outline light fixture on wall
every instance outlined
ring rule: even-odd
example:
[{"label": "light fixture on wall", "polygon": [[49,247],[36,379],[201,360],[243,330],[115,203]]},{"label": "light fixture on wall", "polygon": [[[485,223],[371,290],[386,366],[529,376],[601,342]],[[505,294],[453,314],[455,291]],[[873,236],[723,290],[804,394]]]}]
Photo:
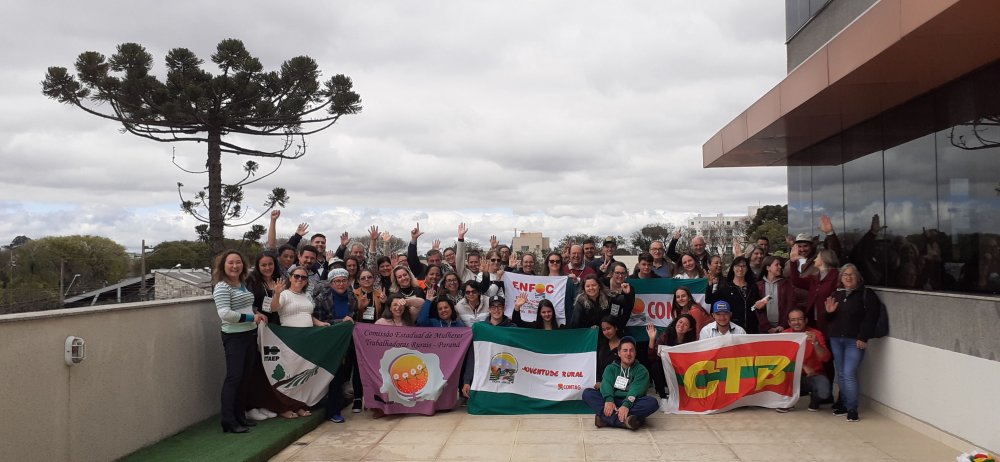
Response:
[{"label": "light fixture on wall", "polygon": [[65,360],[67,365],[70,366],[81,362],[86,358],[85,346],[85,342],[83,338],[72,336],[66,338],[65,347]]}]

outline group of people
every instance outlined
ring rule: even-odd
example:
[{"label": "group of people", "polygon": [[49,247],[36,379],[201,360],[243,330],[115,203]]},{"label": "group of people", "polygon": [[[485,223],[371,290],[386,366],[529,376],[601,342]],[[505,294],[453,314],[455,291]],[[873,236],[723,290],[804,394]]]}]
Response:
[{"label": "group of people", "polygon": [[[708,253],[703,237],[692,237],[688,252],[678,253],[679,231],[669,243],[653,242],[648,253],[641,254],[634,269],[615,259],[616,239],[604,239],[599,257],[596,242],[588,240],[542,256],[515,252],[492,236],[490,249],[481,252],[465,248],[466,224],[458,225],[457,245],[442,250],[437,240],[423,260],[418,256],[419,223],[411,232],[407,251],[393,254],[377,242],[389,243],[390,236],[371,226],[368,245],[352,242],[348,233],[341,234],[339,248],[329,252],[324,234],[314,234],[303,244],[309,225],[301,223],[285,245],[277,246],[276,227],[280,212],[273,211],[268,232],[268,250],[254,260],[252,273],[246,257],[233,250],[221,254],[213,270],[214,297],[220,318],[227,370],[222,392],[222,427],[225,432],[244,433],[259,419],[276,416],[294,418],[309,415],[309,409],[276,393],[267,384],[256,348],[256,324],[270,322],[289,327],[325,326],[342,322],[369,323],[394,326],[463,327],[479,322],[536,329],[600,328],[597,375],[602,381],[583,393],[583,400],[596,411],[595,424],[637,429],[660,403],[646,393],[651,379],[661,398],[666,397],[666,381],[656,351],[659,345],[671,346],[714,336],[749,333],[806,332],[809,340],[805,370],[811,410],[830,397],[830,373],[826,365],[831,355],[841,393],[834,412],[857,421],[857,370],[873,327],[871,312],[874,294],[864,288],[858,270],[849,264],[838,269],[838,243],[827,218],[822,223],[827,248],[819,250],[810,236],[797,236],[789,261],[770,255],[766,237],[758,240],[732,262],[724,275],[722,257]],[[649,324],[646,349],[624,333],[636,297],[627,279],[665,278],[685,279],[708,278],[706,300],[712,307],[710,315],[685,285],[677,289],[670,312],[671,324],[661,332]],[[526,321],[520,315],[528,297],[517,296],[512,317],[505,314],[504,273],[568,277],[565,324],[561,324],[551,300],[540,300],[534,320]],[[327,419],[341,424],[346,405],[342,388],[349,377],[355,393],[351,412],[363,412],[361,381],[353,345],[335,376],[326,399]],[[474,368],[470,354],[462,374],[461,394],[468,398]]]}]

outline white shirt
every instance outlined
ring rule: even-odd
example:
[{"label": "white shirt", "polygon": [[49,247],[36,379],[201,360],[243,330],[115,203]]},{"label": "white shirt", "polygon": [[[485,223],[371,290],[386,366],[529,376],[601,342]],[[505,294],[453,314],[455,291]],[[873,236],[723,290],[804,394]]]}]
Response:
[{"label": "white shirt", "polygon": [[717,325],[714,321],[704,326],[700,332],[699,339],[704,339],[718,337],[731,334],[740,335],[744,335],[746,334],[745,330],[736,324],[731,322],[729,324],[729,330],[725,333],[720,332]]},{"label": "white shirt", "polygon": [[284,290],[279,294],[280,310],[278,310],[280,321],[282,326],[291,327],[313,327],[312,312],[313,314],[314,304],[311,298],[304,294],[295,293],[290,290]]}]

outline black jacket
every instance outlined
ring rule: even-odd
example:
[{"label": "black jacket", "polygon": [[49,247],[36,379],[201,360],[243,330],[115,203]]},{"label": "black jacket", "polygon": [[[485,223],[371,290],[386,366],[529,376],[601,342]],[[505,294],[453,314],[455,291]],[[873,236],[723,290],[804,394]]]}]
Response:
[{"label": "black jacket", "polygon": [[831,313],[826,313],[828,323],[827,330],[828,337],[841,337],[858,339],[867,342],[872,336],[880,313],[881,303],[874,291],[862,286],[857,289],[849,292],[844,289],[838,289],[833,295],[834,300],[838,303],[837,309]]}]

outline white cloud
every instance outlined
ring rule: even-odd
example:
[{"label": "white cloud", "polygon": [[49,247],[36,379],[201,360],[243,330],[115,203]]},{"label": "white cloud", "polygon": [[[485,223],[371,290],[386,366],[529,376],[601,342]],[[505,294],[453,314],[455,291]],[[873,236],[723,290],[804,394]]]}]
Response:
[{"label": "white cloud", "polygon": [[[612,5],[598,2],[327,2],[286,2],[282,11],[265,2],[77,3],[14,2],[0,21],[0,39],[12,44],[0,76],[0,106],[15,109],[0,112],[0,185],[6,192],[0,212],[0,243],[22,234],[30,236],[82,233],[103,234],[131,247],[144,235],[150,241],[193,238],[194,219],[180,215],[175,184],[183,181],[186,196],[203,186],[204,179],[178,171],[170,162],[172,146],[118,133],[118,126],[43,97],[39,84],[48,66],[71,67],[76,55],[88,49],[111,55],[118,43],[134,41],[145,45],[161,71],[163,54],[172,47],[188,47],[206,60],[221,38],[241,38],[269,69],[300,53],[315,57],[326,76],[341,72],[351,76],[364,100],[364,111],[309,139],[309,153],[247,191],[247,205],[258,206],[272,186],[286,187],[293,200],[281,224],[290,233],[298,221],[311,221],[314,229],[333,236],[345,228],[357,234],[376,222],[403,236],[418,219],[428,230],[427,242],[435,237],[451,240],[458,221],[469,221],[476,239],[521,230],[542,231],[556,239],[567,233],[625,234],[649,222],[675,221],[694,213],[739,213],[748,205],[786,202],[784,168],[702,169],[701,144],[784,76],[783,3],[729,1],[704,3],[646,1]],[[203,144],[177,144],[179,163],[194,170],[203,164]],[[231,158],[223,166],[227,178],[237,177],[245,158]]]}]

